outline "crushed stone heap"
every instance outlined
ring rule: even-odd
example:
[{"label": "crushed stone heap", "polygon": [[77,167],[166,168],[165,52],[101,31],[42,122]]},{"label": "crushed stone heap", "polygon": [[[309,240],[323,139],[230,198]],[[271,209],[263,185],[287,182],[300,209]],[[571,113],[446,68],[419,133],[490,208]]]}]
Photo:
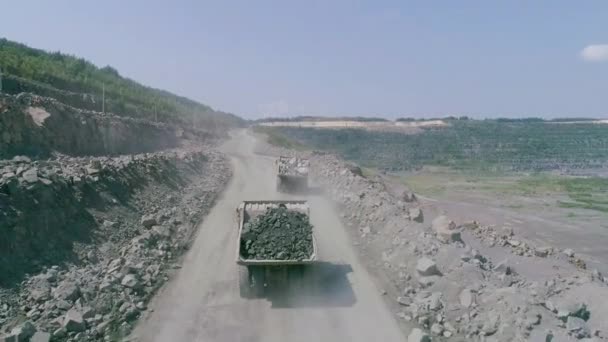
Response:
[{"label": "crushed stone heap", "polygon": [[279,167],[278,171],[280,175],[287,175],[304,176],[308,174],[309,170],[309,160],[301,158],[291,158],[281,157],[278,161]]},{"label": "crushed stone heap", "polygon": [[287,210],[284,206],[276,208],[270,208],[264,213],[245,223],[241,237],[241,245],[242,256],[246,259],[269,260],[302,260],[307,259],[313,254],[312,229],[308,215],[300,212]]}]

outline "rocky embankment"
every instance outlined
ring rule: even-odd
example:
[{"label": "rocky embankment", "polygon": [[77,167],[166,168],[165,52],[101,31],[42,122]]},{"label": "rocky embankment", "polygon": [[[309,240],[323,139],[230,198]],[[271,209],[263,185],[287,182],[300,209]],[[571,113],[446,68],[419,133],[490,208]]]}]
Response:
[{"label": "rocky embankment", "polygon": [[221,136],[165,124],[76,109],[50,99],[28,94],[14,96],[0,95],[0,248],[0,341],[119,341],[128,334],[138,317],[143,313],[150,298],[178,266],[180,254],[188,247],[195,229],[230,179],[231,171],[228,159],[212,147]]},{"label": "rocky embankment", "polygon": [[[23,156],[1,164],[0,198],[3,211],[0,224],[5,232],[0,252],[3,281],[10,286],[11,281],[25,277],[21,283],[0,292],[0,326],[13,327],[23,317],[29,322],[18,325],[13,335],[19,335],[19,328],[32,326],[59,341],[116,340],[127,333],[153,293],[166,279],[178,257],[188,245],[194,229],[229,179],[230,171],[226,158],[216,152],[200,148],[111,158],[61,158],[57,160],[31,162]],[[21,270],[30,270],[33,276],[23,275]]]},{"label": "rocky embankment", "polygon": [[454,222],[442,215],[409,192],[395,192],[395,184],[388,184],[382,179],[369,179],[362,176],[360,170],[330,155],[313,154],[311,164],[312,175],[342,209],[343,219],[363,257],[389,298],[389,304],[402,324],[412,331],[408,341],[443,340],[515,341],[562,341],[584,339],[605,340],[608,333],[607,314],[608,279],[595,270],[586,270],[584,261],[571,250],[559,251],[547,246],[537,246],[518,240],[511,229],[485,226],[477,222]]}]

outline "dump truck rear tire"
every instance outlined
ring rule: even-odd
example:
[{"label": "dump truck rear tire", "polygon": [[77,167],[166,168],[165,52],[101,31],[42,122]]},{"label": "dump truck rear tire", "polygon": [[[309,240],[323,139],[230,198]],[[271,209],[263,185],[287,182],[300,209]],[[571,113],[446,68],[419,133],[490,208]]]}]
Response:
[{"label": "dump truck rear tire", "polygon": [[250,288],[252,292],[252,298],[260,298],[264,296],[265,290],[265,267],[248,266],[249,274]]},{"label": "dump truck rear tire", "polygon": [[304,283],[305,279],[304,270],[304,265],[294,265],[289,267],[288,272],[288,283],[289,291],[296,295],[302,295],[306,288]]},{"label": "dump truck rear tire", "polygon": [[276,191],[279,193],[283,192],[282,189],[282,183],[281,178],[277,176],[276,179]]},{"label": "dump truck rear tire", "polygon": [[251,285],[250,280],[249,271],[247,267],[240,266],[238,267],[239,285],[240,297],[242,298],[246,298],[248,299],[253,298],[253,289]]}]

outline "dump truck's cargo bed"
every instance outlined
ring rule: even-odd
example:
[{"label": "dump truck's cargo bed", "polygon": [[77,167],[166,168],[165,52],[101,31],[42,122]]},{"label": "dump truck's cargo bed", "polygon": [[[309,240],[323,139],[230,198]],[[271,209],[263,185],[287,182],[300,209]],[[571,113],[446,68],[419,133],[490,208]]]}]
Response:
[{"label": "dump truck's cargo bed", "polygon": [[307,264],[313,262],[316,258],[317,250],[314,232],[312,233],[312,253],[307,257],[299,260],[287,259],[282,260],[270,259],[266,260],[258,259],[248,259],[243,256],[247,254],[242,252],[243,245],[241,241],[244,226],[248,221],[253,219],[260,215],[265,214],[268,208],[276,208],[283,205],[289,211],[295,211],[309,216],[309,207],[306,201],[289,201],[271,200],[265,201],[261,201],[245,201],[237,208],[238,235],[236,257],[237,263],[241,265],[256,265],[260,266],[265,265],[271,266],[286,265],[294,265]]},{"label": "dump truck's cargo bed", "polygon": [[277,161],[277,174],[280,176],[308,177],[310,163],[308,159],[304,158],[280,156]]}]

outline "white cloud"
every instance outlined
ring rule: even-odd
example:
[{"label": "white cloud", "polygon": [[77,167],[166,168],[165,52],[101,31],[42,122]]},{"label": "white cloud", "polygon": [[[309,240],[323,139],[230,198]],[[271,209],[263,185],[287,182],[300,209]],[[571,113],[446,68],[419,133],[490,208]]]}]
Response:
[{"label": "white cloud", "polygon": [[594,62],[603,61],[608,61],[608,44],[599,44],[595,45],[588,45],[582,50],[580,54],[582,58],[586,61]]},{"label": "white cloud", "polygon": [[259,106],[259,112],[264,116],[284,116],[289,114],[289,103],[285,100],[281,99],[281,100],[272,101],[272,102],[264,104]]}]

